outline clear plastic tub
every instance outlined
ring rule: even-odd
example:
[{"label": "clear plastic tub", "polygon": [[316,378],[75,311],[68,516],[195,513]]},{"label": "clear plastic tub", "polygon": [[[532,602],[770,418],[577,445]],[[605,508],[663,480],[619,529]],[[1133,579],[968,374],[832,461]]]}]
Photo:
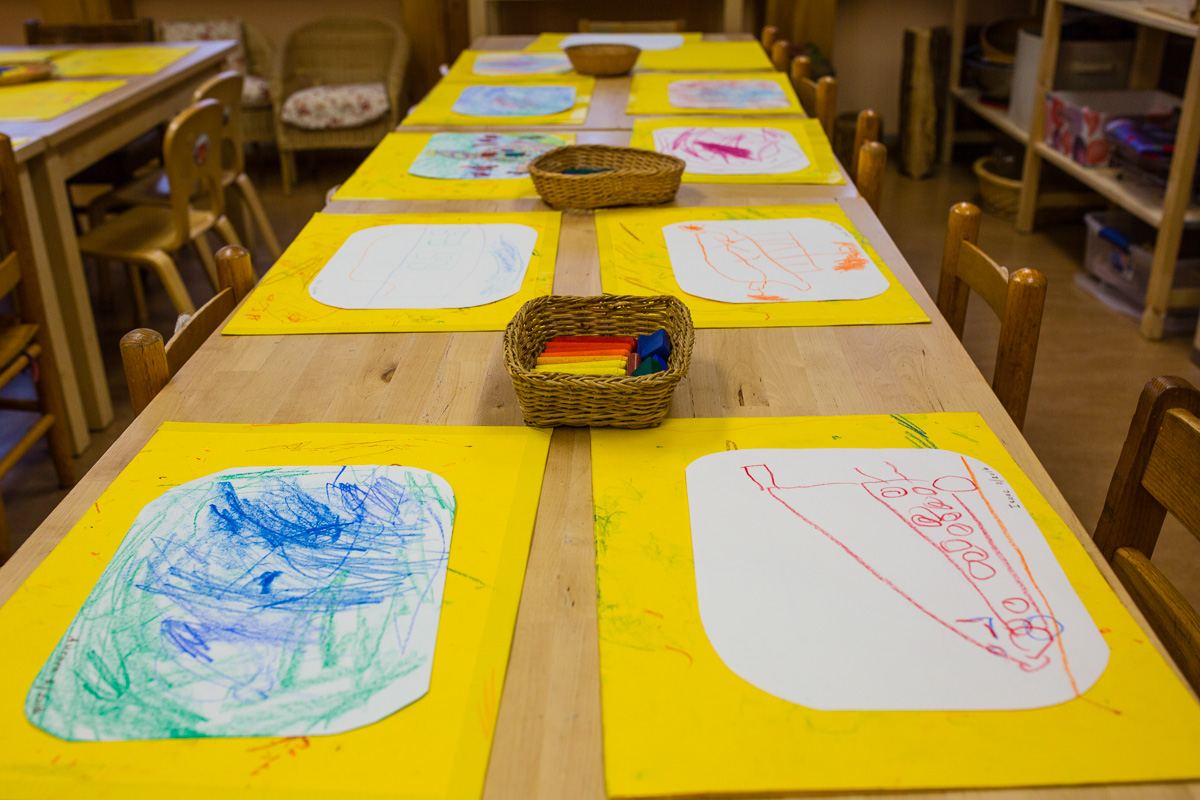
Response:
[{"label": "clear plastic tub", "polygon": [[[1140,307],[1144,306],[1153,258],[1153,246],[1156,230],[1122,210],[1087,213],[1084,219],[1088,229],[1084,261],[1085,271],[1122,297]],[[1174,277],[1173,288],[1200,288],[1200,232],[1189,232],[1184,235]]]}]

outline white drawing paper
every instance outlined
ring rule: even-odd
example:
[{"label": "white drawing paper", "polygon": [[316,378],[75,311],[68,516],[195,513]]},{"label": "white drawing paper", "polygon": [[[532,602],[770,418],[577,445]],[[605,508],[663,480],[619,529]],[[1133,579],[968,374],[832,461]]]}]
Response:
[{"label": "white drawing paper", "polygon": [[928,449],[755,449],[726,451],[697,458],[686,471],[699,608],[706,635],[726,665],[743,679],[776,697],[819,710],[970,710],[1039,708],[1072,700],[1092,686],[1107,666],[1108,647],[1040,532],[1008,483],[984,462],[949,451]]},{"label": "white drawing paper", "polygon": [[481,52],[476,55],[472,67],[473,74],[484,76],[511,76],[553,74],[565,74],[571,72],[573,68],[567,56],[560,52],[503,51],[501,52]]},{"label": "white drawing paper", "polygon": [[455,498],[447,481],[432,472],[400,465],[260,467],[229,468],[172,488],[146,505],[27,694],[25,711],[30,722],[58,737],[79,742],[241,736],[304,736],[340,733],[376,722],[424,696],[429,689],[455,513]]},{"label": "white drawing paper", "polygon": [[402,224],[371,227],[351,234],[308,286],[311,298],[326,305],[347,309],[410,309],[463,308],[488,304],[512,296],[520,290],[537,241],[537,230],[525,225],[501,223],[495,224]]},{"label": "white drawing paper", "polygon": [[796,173],[806,168],[812,163],[791,133],[777,128],[763,127],[708,127],[687,126],[654,129],[653,136],[655,151],[685,159],[687,173],[703,175],[767,175]]},{"label": "white drawing paper", "polygon": [[574,45],[593,44],[621,44],[634,46],[642,50],[670,50],[677,49],[683,46],[684,40],[682,34],[636,34],[614,33],[580,33],[567,35],[559,45],[562,50]]},{"label": "white drawing paper", "polygon": [[719,110],[757,110],[786,109],[789,105],[789,99],[779,84],[772,80],[745,78],[725,79],[682,79],[668,83],[668,102],[673,108]]},{"label": "white drawing paper", "polygon": [[885,292],[889,282],[851,233],[835,222],[812,218],[783,219],[687,221],[662,227],[674,275],[681,289],[689,294],[723,302],[780,302],[866,299]]}]

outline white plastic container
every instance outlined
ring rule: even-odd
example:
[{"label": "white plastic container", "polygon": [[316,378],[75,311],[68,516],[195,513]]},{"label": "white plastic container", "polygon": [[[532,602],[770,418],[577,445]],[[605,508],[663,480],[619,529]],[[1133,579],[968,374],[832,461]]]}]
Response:
[{"label": "white plastic container", "polygon": [[[1084,260],[1084,270],[1114,292],[1139,308],[1144,307],[1153,257],[1154,229],[1126,212],[1115,211],[1086,213],[1085,220],[1088,230]],[[1200,233],[1190,232],[1185,234],[1175,272],[1173,288],[1200,288]]]}]

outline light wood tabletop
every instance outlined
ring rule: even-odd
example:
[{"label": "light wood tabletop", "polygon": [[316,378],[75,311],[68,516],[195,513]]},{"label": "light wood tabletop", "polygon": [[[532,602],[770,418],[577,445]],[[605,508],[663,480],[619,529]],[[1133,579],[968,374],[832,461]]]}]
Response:
[{"label": "light wood tabletop", "polygon": [[[501,332],[478,333],[212,337],[195,355],[0,572],[0,602],[6,601],[145,443],[163,420],[240,423],[361,422],[467,425],[520,425],[521,415],[503,362]],[[1127,606],[1131,605],[1082,527],[864,200],[842,197],[838,202],[934,322],[914,325],[716,330],[698,330],[690,373],[677,390],[669,413],[674,417],[780,416],[975,411],[981,413],[1024,471],[1079,538]],[[484,794],[486,798],[604,798],[589,431],[563,428],[553,434]],[[599,257],[592,214],[567,212],[563,218],[554,291],[558,294],[599,293]],[[1200,798],[1200,784],[971,792],[972,797]],[[530,210],[543,207],[535,200],[447,202],[334,202],[330,213]],[[754,186],[722,186],[720,193],[679,198],[689,206],[778,204],[778,196]],[[934,792],[929,797],[958,797],[966,793]]]},{"label": "light wood tabletop", "polygon": [[[237,44],[232,41],[196,42],[193,49],[178,60],[150,75],[101,76],[71,80],[124,80],[125,84],[54,118],[42,121],[0,121],[0,130],[13,138],[27,138],[31,144],[16,148],[22,192],[30,220],[36,264],[47,307],[48,336],[59,357],[67,419],[76,452],[83,452],[89,441],[89,429],[101,429],[111,423],[113,412],[75,228],[66,179],[175,115],[190,103],[193,89],[220,69],[226,56]],[[119,48],[123,45],[70,45],[51,49]],[[18,51],[23,48],[0,48],[0,53]]]}]

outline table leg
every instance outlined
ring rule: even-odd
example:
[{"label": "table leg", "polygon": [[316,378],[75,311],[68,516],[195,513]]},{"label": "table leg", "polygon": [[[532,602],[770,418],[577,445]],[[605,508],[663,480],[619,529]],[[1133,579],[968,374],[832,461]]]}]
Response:
[{"label": "table leg", "polygon": [[73,366],[88,427],[94,430],[102,429],[112,422],[113,410],[99,345],[87,282],[75,232],[73,214],[66,184],[67,175],[57,154],[49,152],[29,161],[29,172],[49,264],[54,266],[52,271],[68,345],[57,353],[60,361]]},{"label": "table leg", "polygon": [[724,0],[723,7],[723,32],[727,34],[744,32],[744,4],[743,0]]},{"label": "table leg", "polygon": [[63,398],[64,412],[74,454],[79,455],[90,445],[90,438],[80,389],[71,360],[71,346],[64,323],[64,309],[56,284],[51,260],[47,252],[45,232],[42,227],[32,180],[28,169],[22,168],[19,174],[20,191],[26,208],[36,271],[44,306],[46,335],[56,358]]}]

